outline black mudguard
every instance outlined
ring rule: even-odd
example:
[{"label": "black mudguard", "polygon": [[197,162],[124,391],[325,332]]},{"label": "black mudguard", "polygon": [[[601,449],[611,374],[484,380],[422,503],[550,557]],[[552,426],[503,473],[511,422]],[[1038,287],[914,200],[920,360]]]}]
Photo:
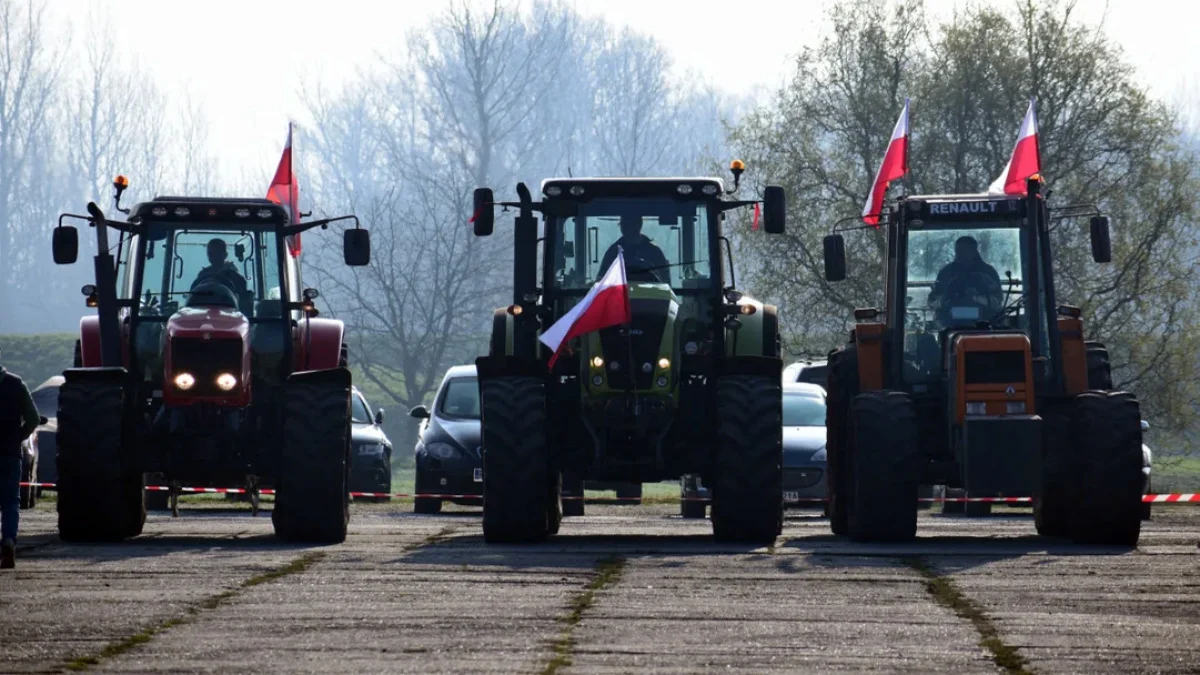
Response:
[{"label": "black mudguard", "polygon": [[66,383],[103,382],[112,382],[124,380],[128,377],[128,371],[123,367],[92,367],[88,368],[71,368],[62,372]]},{"label": "black mudguard", "polygon": [[475,362],[478,380],[502,377],[514,376],[521,377],[532,377],[544,380],[548,379],[549,374],[545,363],[540,360],[520,357],[499,355],[495,356],[478,357]]},{"label": "black mudguard", "polygon": [[730,356],[715,361],[716,376],[733,375],[750,375],[782,378],[783,364],[782,358],[762,356]]},{"label": "black mudguard", "polygon": [[339,367],[330,369],[301,371],[295,372],[288,376],[287,383],[314,384],[325,384],[341,386],[349,390],[352,382],[351,371],[345,367]]}]

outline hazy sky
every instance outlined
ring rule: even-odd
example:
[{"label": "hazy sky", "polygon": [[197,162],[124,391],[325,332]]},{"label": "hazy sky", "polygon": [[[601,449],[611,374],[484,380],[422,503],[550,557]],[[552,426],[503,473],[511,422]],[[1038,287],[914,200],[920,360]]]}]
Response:
[{"label": "hazy sky", "polygon": [[[299,91],[304,81],[335,84],[381,57],[402,51],[405,32],[446,6],[447,0],[204,0],[55,0],[49,4],[57,15],[75,22],[72,39],[77,43],[88,33],[83,21],[91,7],[102,6],[110,14],[123,54],[136,59],[175,97],[186,91],[203,102],[211,127],[210,140],[224,171],[240,174],[271,173],[283,142],[288,118],[305,119]],[[671,51],[679,72],[695,72],[737,93],[774,89],[789,73],[789,56],[816,39],[825,3],[812,0],[578,0],[575,5],[584,13],[602,16],[655,36]],[[1077,13],[1090,23],[1105,18],[1105,30],[1117,37],[1156,95],[1172,100],[1200,86],[1200,51],[1193,46],[1199,10],[1188,0],[1078,0]],[[931,15],[946,14],[966,5],[962,0],[925,0]],[[1020,113],[1014,110],[1014,131]]]}]

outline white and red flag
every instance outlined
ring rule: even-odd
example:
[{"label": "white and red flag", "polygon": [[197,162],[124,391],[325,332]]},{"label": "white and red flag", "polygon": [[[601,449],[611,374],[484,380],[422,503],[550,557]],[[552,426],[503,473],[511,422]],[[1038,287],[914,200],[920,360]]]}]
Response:
[{"label": "white and red flag", "polygon": [[[289,212],[290,223],[295,224],[299,222],[298,197],[298,183],[293,168],[293,151],[292,147],[293,131],[293,124],[289,122],[287,140],[278,167],[267,192],[266,198],[275,203],[285,206]],[[299,257],[301,250],[301,243],[299,233],[288,238],[288,247],[292,257]]]},{"label": "white and red flag", "polygon": [[888,146],[862,213],[862,218],[864,222],[878,227],[879,218],[883,208],[885,194],[890,182],[905,175],[908,169],[909,103],[907,98],[901,113],[892,133]]},{"label": "white and red flag", "polygon": [[615,260],[599,281],[594,285],[583,299],[542,334],[540,341],[554,351],[548,363],[552,367],[566,344],[575,337],[613,326],[629,323],[631,319],[628,284],[623,256],[623,251],[619,250]]},{"label": "white and red flag", "polygon": [[1038,145],[1038,134],[1036,116],[1036,100],[1031,100],[1019,132],[1017,141],[1010,160],[998,178],[989,187],[989,194],[1027,195],[1027,180],[1035,174],[1040,173],[1040,153]]}]

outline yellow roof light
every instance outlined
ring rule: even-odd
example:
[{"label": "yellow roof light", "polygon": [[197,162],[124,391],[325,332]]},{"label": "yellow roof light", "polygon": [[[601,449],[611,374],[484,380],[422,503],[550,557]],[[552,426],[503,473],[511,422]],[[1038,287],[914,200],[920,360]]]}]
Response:
[{"label": "yellow roof light", "polygon": [[114,179],[113,183],[114,187],[121,189],[125,189],[129,187],[129,180],[126,176],[122,175],[117,175]]},{"label": "yellow roof light", "polygon": [[731,162],[730,167],[730,171],[745,171],[745,165],[743,161],[738,159],[736,159]]}]

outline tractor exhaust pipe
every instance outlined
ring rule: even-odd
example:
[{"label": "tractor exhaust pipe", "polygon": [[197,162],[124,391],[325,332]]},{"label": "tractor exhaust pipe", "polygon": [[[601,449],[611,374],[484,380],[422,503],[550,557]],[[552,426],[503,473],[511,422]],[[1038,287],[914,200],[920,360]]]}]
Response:
[{"label": "tractor exhaust pipe", "polygon": [[107,229],[107,220],[101,209],[93,202],[89,202],[87,209],[97,233],[97,254],[94,259],[100,333],[101,363],[102,367],[120,367],[122,363],[117,305],[116,284],[116,270],[114,258],[110,252]]}]

